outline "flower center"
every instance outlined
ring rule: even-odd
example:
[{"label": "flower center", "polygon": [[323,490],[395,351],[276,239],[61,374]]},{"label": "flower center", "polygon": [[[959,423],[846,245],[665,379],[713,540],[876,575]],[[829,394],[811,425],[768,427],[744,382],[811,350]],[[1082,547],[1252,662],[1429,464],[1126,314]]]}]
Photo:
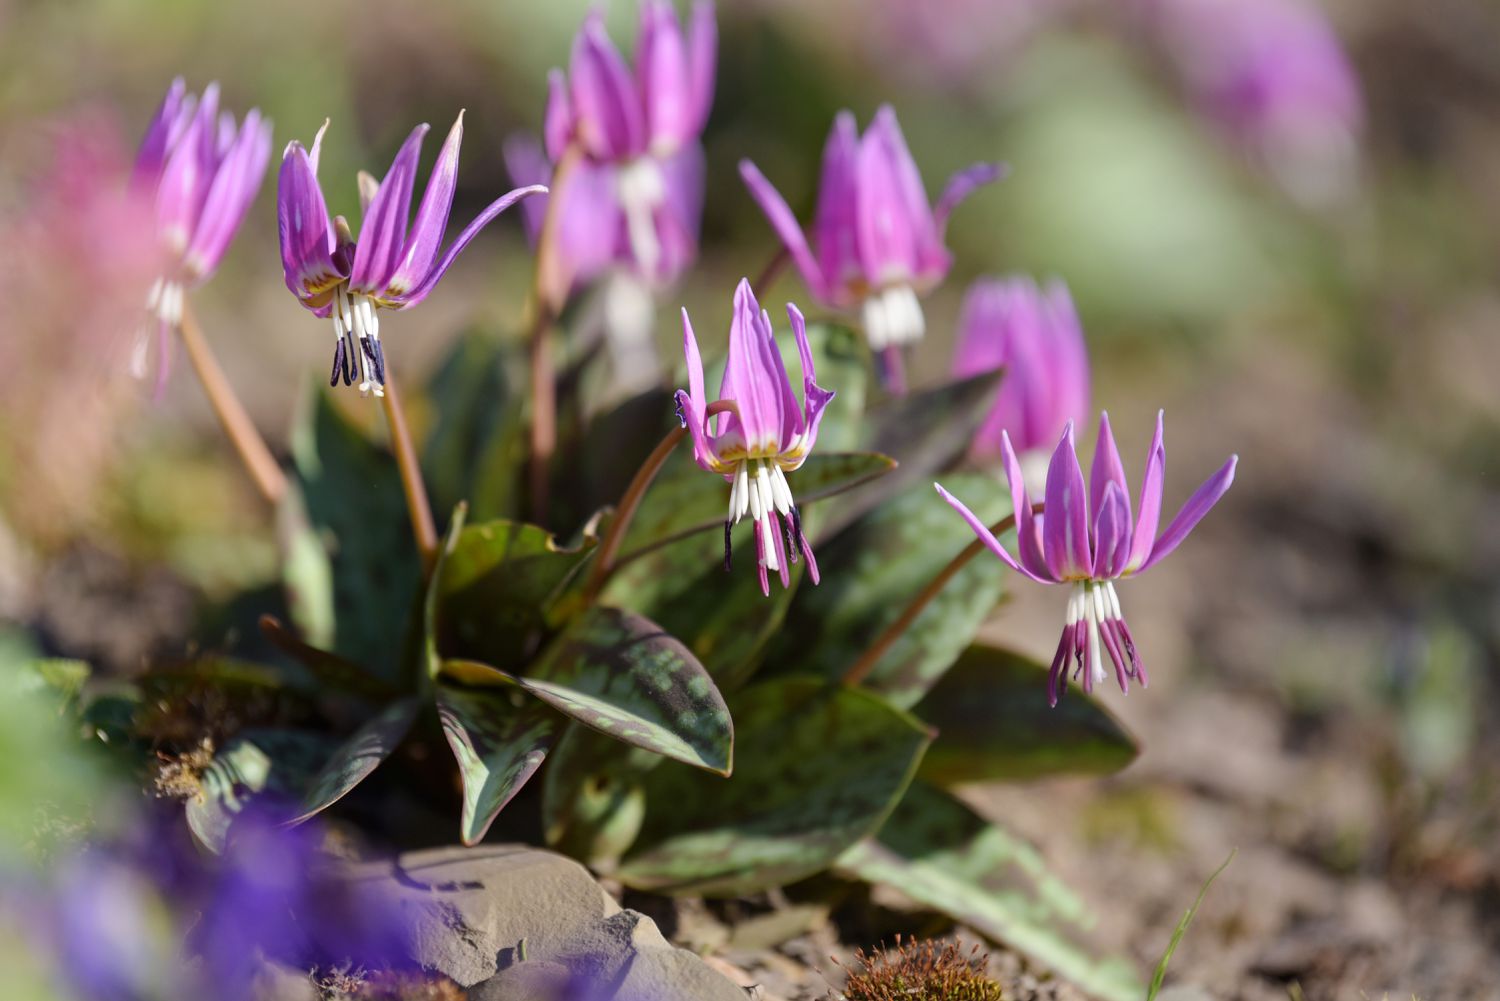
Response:
[{"label": "flower center", "polygon": [[747,512],[755,524],[758,557],[761,565],[772,571],[781,570],[782,531],[781,518],[786,518],[786,549],[791,562],[795,563],[802,544],[800,518],[783,471],[772,459],[747,458],[738,461],[733,475],[726,526],[726,565],[730,559],[728,527],[738,523]]},{"label": "flower center", "polygon": [[922,308],[913,289],[908,285],[895,285],[873,292],[865,298],[862,309],[865,332],[872,351],[879,352],[892,345],[899,346],[920,341],[925,336],[925,319]]},{"label": "flower center", "polygon": [[650,276],[656,273],[661,254],[661,247],[655,224],[655,212],[665,198],[666,186],[659,166],[655,159],[645,155],[620,166],[617,176],[617,191],[625,218],[632,253],[644,274]]},{"label": "flower center", "polygon": [[1105,657],[1113,664],[1117,681],[1123,691],[1128,692],[1129,679],[1134,678],[1142,685],[1146,685],[1146,675],[1129,629],[1124,620],[1117,594],[1111,580],[1082,580],[1073,585],[1068,602],[1065,628],[1049,677],[1050,700],[1055,704],[1065,686],[1070,662],[1074,676],[1079,678],[1085,692],[1092,692],[1094,686],[1106,680]]},{"label": "flower center", "polygon": [[337,385],[341,378],[345,385],[352,385],[356,374],[360,375],[359,389],[362,395],[384,397],[385,363],[379,339],[379,323],[376,305],[370,296],[350,291],[345,283],[334,289],[330,312],[335,334],[335,347],[330,386]]}]

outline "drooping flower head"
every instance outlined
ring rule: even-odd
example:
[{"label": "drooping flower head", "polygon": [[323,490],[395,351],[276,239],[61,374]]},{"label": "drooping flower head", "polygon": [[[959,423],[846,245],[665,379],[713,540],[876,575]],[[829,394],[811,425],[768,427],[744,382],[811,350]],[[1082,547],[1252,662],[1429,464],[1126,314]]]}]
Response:
[{"label": "drooping flower head", "polygon": [[881,106],[862,138],[850,111],[838,114],[825,147],[815,218],[809,240],[784,199],[750,160],[741,160],[740,169],[744,181],[792,257],[813,295],[823,304],[840,309],[860,308],[871,349],[875,352],[916,341],[925,334],[925,320],[918,298],[943,281],[953,260],[943,241],[948,217],[955,206],[977,188],[1000,178],[1005,169],[997,163],[980,163],[954,174],[933,207],[891,107]]},{"label": "drooping flower head", "polygon": [[1110,657],[1120,689],[1128,693],[1131,677],[1146,686],[1146,672],[1123,616],[1113,581],[1147,570],[1175,550],[1232,484],[1237,461],[1234,455],[1190,497],[1163,533],[1158,536],[1165,467],[1162,414],[1158,413],[1155,435],[1148,453],[1134,525],[1124,468],[1106,414],[1101,414],[1099,437],[1087,487],[1077,457],[1072,423],[1067,424],[1047,470],[1044,511],[1033,514],[1019,463],[1008,436],[1002,431],[1002,452],[1016,520],[1019,555],[1012,557],[986,525],[961,502],[935,483],[938,492],[965,519],[983,543],[1014,570],[1037,582],[1071,584],[1066,622],[1049,674],[1049,699],[1054,706],[1066,685],[1069,661],[1087,693],[1105,679],[1104,656]]},{"label": "drooping flower head", "polygon": [[769,594],[768,570],[778,572],[784,587],[790,584],[789,564],[805,554],[809,575],[816,585],[819,576],[812,550],[802,532],[801,521],[786,474],[800,468],[815,444],[822,413],[835,394],[816,385],[813,359],[802,313],[790,302],[786,308],[798,347],[803,375],[803,401],[799,404],[778,348],[768,313],[761,309],[747,280],[742,279],[735,293],[727,360],[717,400],[712,406],[706,394],[702,360],[690,320],[683,310],[684,345],[690,388],[676,392],[679,414],[692,437],[695,459],[702,469],[722,475],[731,486],[725,529],[725,568],[731,567],[731,528],[749,513],[754,523],[758,570],[763,593]]},{"label": "drooping flower head", "polygon": [[[506,146],[507,166],[515,183],[545,182],[572,149],[578,157],[565,176],[557,178],[552,196],[561,200],[555,251],[562,261],[561,288],[548,291],[556,303],[566,296],[569,286],[586,282],[612,266],[625,267],[653,286],[670,282],[695,259],[703,196],[703,154],[699,140],[712,103],[717,42],[713,4],[704,0],[694,3],[686,35],[670,0],[644,0],[634,70],[625,61],[605,31],[601,10],[589,12],[574,42],[568,74],[556,69],[550,74],[543,147],[528,137],[514,137]],[[546,208],[541,200],[526,206],[527,226],[535,241]]]},{"label": "drooping flower head", "polygon": [[358,241],[342,216],[330,219],[317,176],[321,142],[328,123],[320,129],[309,152],[295,139],[285,148],[278,186],[278,223],[285,282],[306,308],[334,322],[335,348],[330,385],[350,385],[359,373],[361,393],[384,395],[385,362],[379,339],[378,309],[406,309],[424,300],[466,246],[482,228],[519,199],[548,190],[541,184],[514,189],[488,205],[440,255],[455,188],[463,118],[461,111],[441,149],[414,219],[411,204],[422,142],[429,126],[425,123],[414,128],[398,152],[383,182],[361,173],[359,187],[363,215]]},{"label": "drooping flower head", "polygon": [[1082,421],[1089,408],[1089,364],[1081,326],[1066,285],[1055,279],[1041,289],[1030,277],[1015,276],[1002,279],[980,279],[967,292],[961,312],[952,374],[962,378],[1004,367],[1005,372],[992,409],[976,432],[970,453],[982,461],[1000,457],[1002,432],[1008,433],[1026,471],[1029,457],[1039,456],[1044,463],[1047,451],[1069,422]]},{"label": "drooping flower head", "polygon": [[[149,292],[147,306],[157,319],[158,389],[166,374],[168,335],[181,321],[184,291],[203,283],[216,270],[261,186],[270,156],[271,125],[252,108],[238,125],[230,111],[220,111],[218,85],[212,82],[200,96],[187,93],[183,78],[175,78],[143,137],[130,183],[135,195],[153,200],[162,258],[159,277]],[[132,369],[144,375],[148,343],[143,331],[132,360]]]}]

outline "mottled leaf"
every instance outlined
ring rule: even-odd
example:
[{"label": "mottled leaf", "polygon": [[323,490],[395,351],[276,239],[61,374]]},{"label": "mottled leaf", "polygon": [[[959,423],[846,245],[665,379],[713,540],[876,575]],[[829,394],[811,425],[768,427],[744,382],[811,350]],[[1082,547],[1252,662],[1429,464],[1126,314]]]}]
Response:
[{"label": "mottled leaf", "polygon": [[937,728],[940,735],[922,762],[922,777],[942,784],[1030,779],[1059,774],[1110,774],[1130,764],[1140,751],[1137,742],[1099,701],[1077,690],[1069,690],[1055,708],[1047,703],[1047,667],[1014,652],[977,644],[968,648],[912,710],[921,720]]},{"label": "mottled leaf", "polygon": [[422,450],[422,468],[435,510],[446,511],[465,501],[478,520],[517,514],[527,451],[526,423],[521,418],[521,399],[512,390],[506,368],[520,365],[517,349],[477,331],[458,340],[431,377],[426,394],[434,410],[433,426]]},{"label": "mottled leaf", "polygon": [[467,526],[455,537],[432,586],[436,589],[436,636],[439,649],[445,657],[480,660],[509,670],[530,658],[541,632],[550,625],[546,615],[554,599],[585,564],[596,542],[591,536],[575,549],[563,548],[550,533],[534,525],[500,520]]},{"label": "mottled leaf", "polygon": [[235,818],[253,805],[275,816],[290,816],[318,771],[338,746],[335,739],[319,733],[284,729],[253,729],[240,732],[219,750],[199,778],[199,793],[186,802],[185,813],[190,829],[199,842],[215,853],[221,852]]},{"label": "mottled leaf", "polygon": [[732,706],[738,733],[739,770],[725,782],[665,763],[644,777],[648,808],[642,832],[616,874],[629,886],[663,892],[735,895],[793,882],[822,870],[850,846],[876,829],[905,790],[932,735],[920,722],[872,692],[829,685],[816,678],[786,678],[755,684],[736,695]]},{"label": "mottled leaf", "polygon": [[[975,536],[928,483],[914,486],[853,524],[817,549],[823,582],[818,588],[802,588],[767,655],[768,670],[839,678],[886,627],[897,620],[916,596]],[[898,706],[910,709],[957,658],[999,600],[1006,571],[1004,565],[988,553],[981,553],[954,576],[879,661],[863,684],[886,695]],[[944,479],[980,516],[992,524],[1009,512],[1008,498],[997,482],[977,474],[955,474]]]},{"label": "mottled leaf", "polygon": [[434,687],[437,709],[442,729],[459,765],[463,788],[461,835],[464,844],[473,845],[481,841],[497,815],[542,764],[563,722],[551,709],[517,691],[512,693],[497,689],[467,689],[440,682]]},{"label": "mottled leaf", "polygon": [[[721,532],[728,506],[730,486],[722,477],[700,469],[693,460],[690,445],[684,440],[652,483],[635,515],[621,549],[620,563],[636,557],[647,550],[692,534],[712,529]],[[884,454],[859,452],[837,453],[814,451],[799,470],[787,474],[788,483],[799,506],[851,490],[892,471],[896,463]]]},{"label": "mottled leaf", "polygon": [[935,909],[1050,968],[1086,992],[1107,1001],[1137,1001],[1146,991],[1135,970],[1124,959],[1104,956],[1078,940],[1092,920],[1087,906],[1047,869],[1039,853],[1021,838],[982,818],[952,796],[919,782],[914,784],[876,836],[861,841],[838,858],[835,871],[849,877],[894,888],[920,904]]},{"label": "mottled leaf", "polygon": [[577,618],[521,676],[471,661],[445,660],[443,672],[479,684],[487,673],[494,683],[517,685],[571,718],[622,741],[701,768],[727,774],[732,767],[733,727],[725,702],[707,671],[680,642],[638,614],[596,605]]},{"label": "mottled leaf", "polygon": [[331,643],[314,631],[302,630],[308,642],[368,668],[387,682],[401,684],[410,677],[414,665],[407,663],[405,638],[422,575],[419,558],[412,537],[399,473],[392,454],[368,440],[339,413],[326,393],[316,393],[292,435],[295,481],[299,486],[316,549],[303,543],[298,561],[288,564],[288,572],[301,570],[297,579],[288,581],[293,608],[320,604],[310,593],[323,585],[320,573],[310,573],[318,548],[324,553],[331,582],[334,631]]},{"label": "mottled leaf", "polygon": [[[832,452],[858,450],[864,447],[864,418],[870,369],[860,337],[846,326],[828,323],[810,323],[807,331],[818,385],[834,392],[835,396],[825,409],[820,426],[816,448]],[[789,375],[800,399],[803,383],[800,359],[793,335],[788,328],[778,334],[777,341]],[[784,312],[767,305],[779,324]],[[708,384],[717,387],[717,380]]]},{"label": "mottled leaf", "polygon": [[634,841],[640,829],[645,810],[644,775],[665,761],[661,756],[639,748],[625,747],[600,731],[575,723],[569,725],[552,753],[543,777],[543,820],[546,843],[600,871],[610,871]]},{"label": "mottled leaf", "polygon": [[345,796],[384,761],[404,738],[415,718],[420,705],[418,699],[410,698],[392,703],[365,723],[338,747],[330,758],[312,779],[303,798],[300,811],[292,822],[302,822],[323,811]]}]

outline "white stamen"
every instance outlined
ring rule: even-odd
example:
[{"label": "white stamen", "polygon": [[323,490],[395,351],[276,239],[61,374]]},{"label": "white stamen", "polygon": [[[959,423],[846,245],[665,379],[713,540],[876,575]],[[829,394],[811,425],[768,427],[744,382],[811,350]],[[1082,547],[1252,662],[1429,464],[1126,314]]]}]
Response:
[{"label": "white stamen", "polygon": [[863,324],[869,345],[872,352],[878,353],[884,350],[890,342],[889,322],[883,293],[875,293],[865,299],[862,306]]},{"label": "white stamen", "polygon": [[767,515],[775,509],[770,479],[765,462],[757,462],[755,477],[755,486],[762,512]]},{"label": "white stamen", "polygon": [[778,556],[778,542],[777,531],[773,516],[768,511],[764,518],[756,522],[761,533],[764,556],[763,562],[768,570],[779,572],[780,568]]},{"label": "white stamen", "polygon": [[[746,491],[748,495],[748,506],[752,519],[758,522],[762,519],[765,512],[759,487],[758,476],[755,482],[749,482],[747,473]],[[748,466],[748,459],[743,467]]]},{"label": "white stamen", "polygon": [[736,472],[733,492],[733,496],[737,497],[732,516],[737,524],[749,510],[750,500],[750,490],[748,476],[748,461],[741,461]]},{"label": "white stamen", "polygon": [[665,182],[656,161],[648,157],[641,157],[622,167],[617,174],[617,191],[625,217],[632,252],[644,273],[650,275],[655,274],[661,255],[661,247],[655,224],[655,211],[663,202],[666,191]]}]

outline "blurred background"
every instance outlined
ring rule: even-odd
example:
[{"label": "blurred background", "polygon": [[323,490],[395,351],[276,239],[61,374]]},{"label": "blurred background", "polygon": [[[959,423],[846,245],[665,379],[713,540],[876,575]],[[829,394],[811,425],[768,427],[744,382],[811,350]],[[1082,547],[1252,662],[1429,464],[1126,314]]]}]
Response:
[{"label": "blurred background", "polygon": [[[1008,161],[1012,175],[961,206],[949,231],[955,270],[927,303],[929,336],[912,361],[916,386],[946,377],[962,292],[980,274],[1061,276],[1075,296],[1092,356],[1095,406],[1108,408],[1134,478],[1158,407],[1167,410],[1168,504],[1175,505],[1232,451],[1241,458],[1236,486],[1178,556],[1121,594],[1151,671],[1151,689],[1111,703],[1145,742],[1143,759],[1115,779],[973,791],[973,802],[1028,833],[1099,909],[1102,942],[1153,963],[1184,906],[1232,846],[1240,849],[1177,956],[1174,969],[1223,998],[1500,996],[1500,741],[1494,697],[1500,677],[1500,285],[1500,8],[1483,0],[1349,0],[1322,6],[1254,0],[836,0],[815,4],[764,0],[721,4],[718,92],[704,141],[709,169],[700,264],[658,302],[657,337],[672,359],[679,303],[707,330],[723,329],[734,281],[758,273],[779,246],[734,169],[751,156],[804,220],[811,215],[822,144],[835,111],[894,105],[931,195],[950,172],[980,158]],[[171,77],[221,82],[227,107],[258,106],[275,121],[274,149],[331,119],[320,170],[332,210],[357,216],[356,169],[382,170],[416,121],[442,129],[467,108],[455,220],[464,221],[508,186],[500,148],[511,133],[540,130],[547,69],[563,64],[586,3],[119,0],[0,1],[0,504],[0,613],[31,648],[128,674],[155,656],[180,655],[205,607],[277,575],[271,515],[242,474],[185,364],[158,402],[125,375],[120,340],[136,320],[100,293],[98,179],[125,165]],[[281,451],[304,386],[327,371],[326,329],[284,290],[277,256],[272,172],[218,276],[194,297],[204,329],[261,429]],[[530,256],[515,217],[486,230],[424,307],[384,324],[391,364],[414,381],[467,328],[518,335]],[[1019,588],[990,630],[1047,659],[1062,606],[1054,592]],[[610,31],[626,50],[636,28],[633,4],[608,4]],[[808,301],[799,277],[788,271],[769,299]],[[0,771],[0,813],[21,779]],[[7,726],[3,757],[32,750]],[[374,424],[377,412],[345,393],[350,412]]]}]

